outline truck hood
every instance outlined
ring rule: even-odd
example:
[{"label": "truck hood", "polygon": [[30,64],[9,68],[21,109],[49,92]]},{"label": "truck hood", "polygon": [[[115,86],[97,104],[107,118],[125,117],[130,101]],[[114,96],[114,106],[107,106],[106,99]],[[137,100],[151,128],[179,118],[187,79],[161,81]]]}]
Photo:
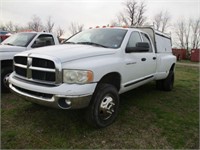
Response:
[{"label": "truck hood", "polygon": [[62,63],[75,60],[80,59],[97,56],[99,56],[113,54],[118,50],[114,49],[100,47],[87,45],[83,45],[77,44],[76,45],[72,44],[69,44],[65,45],[49,46],[47,47],[39,48],[32,50],[30,50],[23,53],[29,54],[33,54],[44,55],[48,56],[55,57],[61,61]]},{"label": "truck hood", "polygon": [[27,50],[26,49],[26,47],[15,46],[5,45],[0,45],[0,52],[19,52]]}]

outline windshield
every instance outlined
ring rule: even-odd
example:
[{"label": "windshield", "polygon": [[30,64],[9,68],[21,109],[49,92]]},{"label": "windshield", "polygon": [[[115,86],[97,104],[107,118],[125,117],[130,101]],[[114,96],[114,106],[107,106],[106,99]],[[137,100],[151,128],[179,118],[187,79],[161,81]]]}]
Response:
[{"label": "windshield", "polygon": [[16,34],[15,34],[11,36],[2,42],[1,44],[5,45],[18,46],[24,47],[28,46],[28,45],[31,41],[36,35],[36,33],[18,33]]},{"label": "windshield", "polygon": [[67,43],[74,44],[83,44],[99,46],[109,48],[118,48],[120,47],[125,35],[127,31],[128,30],[122,29],[88,29],[90,30],[83,31],[73,36],[62,44],[69,44]]}]

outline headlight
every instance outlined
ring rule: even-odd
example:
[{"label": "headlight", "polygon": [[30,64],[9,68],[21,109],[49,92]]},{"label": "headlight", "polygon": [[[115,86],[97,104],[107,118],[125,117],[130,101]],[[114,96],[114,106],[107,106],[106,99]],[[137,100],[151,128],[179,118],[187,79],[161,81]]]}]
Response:
[{"label": "headlight", "polygon": [[63,70],[63,82],[71,84],[76,84],[74,83],[79,84],[88,83],[93,81],[93,73],[92,71],[84,70]]}]

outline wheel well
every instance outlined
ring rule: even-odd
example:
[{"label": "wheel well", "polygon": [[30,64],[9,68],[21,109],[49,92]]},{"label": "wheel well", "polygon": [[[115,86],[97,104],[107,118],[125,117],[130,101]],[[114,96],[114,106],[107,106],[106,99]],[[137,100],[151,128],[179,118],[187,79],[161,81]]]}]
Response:
[{"label": "wheel well", "polygon": [[102,77],[98,84],[103,83],[111,84],[111,85],[115,86],[118,91],[120,90],[121,78],[120,74],[116,72],[111,73],[107,74],[106,75]]},{"label": "wheel well", "polygon": [[170,71],[174,71],[175,63],[171,66]]},{"label": "wheel well", "polygon": [[1,63],[1,68],[10,67],[14,66],[13,65],[13,60],[2,60]]}]

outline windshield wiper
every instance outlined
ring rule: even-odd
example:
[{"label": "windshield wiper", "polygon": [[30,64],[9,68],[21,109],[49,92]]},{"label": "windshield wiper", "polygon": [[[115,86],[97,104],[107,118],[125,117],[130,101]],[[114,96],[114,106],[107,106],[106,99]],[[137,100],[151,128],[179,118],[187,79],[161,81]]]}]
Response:
[{"label": "windshield wiper", "polygon": [[84,44],[89,45],[93,45],[101,47],[108,48],[108,47],[97,43],[89,42],[79,42],[76,44]]},{"label": "windshield wiper", "polygon": [[4,45],[6,45],[15,46],[13,44],[9,43],[4,43]]}]

